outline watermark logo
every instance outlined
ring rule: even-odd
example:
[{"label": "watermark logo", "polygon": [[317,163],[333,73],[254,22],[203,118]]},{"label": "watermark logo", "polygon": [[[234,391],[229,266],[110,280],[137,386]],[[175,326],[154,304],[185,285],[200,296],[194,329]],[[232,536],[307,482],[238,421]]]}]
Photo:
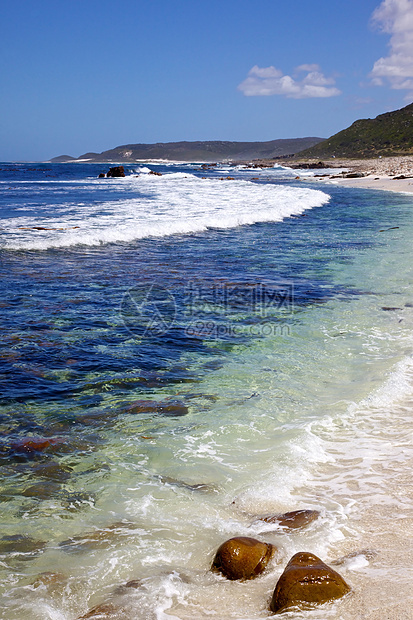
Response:
[{"label": "watermark logo", "polygon": [[127,329],[136,336],[162,336],[175,327],[185,332],[185,336],[206,339],[236,338],[242,336],[251,336],[290,335],[290,326],[287,320],[294,312],[294,291],[292,282],[264,283],[216,281],[192,281],[185,286],[172,291],[164,287],[156,285],[138,285],[125,292],[121,305],[121,317]]},{"label": "watermark logo", "polygon": [[177,311],[176,301],[174,296],[167,288],[156,285],[148,285],[142,284],[134,287],[128,290],[123,297],[120,310],[121,315],[124,325],[132,334],[140,336],[160,336],[168,332],[175,322]]},{"label": "watermark logo", "polygon": [[207,340],[230,339],[234,339],[242,337],[263,337],[276,336],[287,337],[291,336],[291,325],[286,322],[276,323],[272,321],[266,321],[251,325],[244,325],[233,322],[220,322],[212,320],[204,320],[198,319],[193,321],[185,328],[185,332],[188,337],[193,337]]},{"label": "watermark logo", "polygon": [[228,313],[239,311],[248,312],[259,316],[263,319],[276,315],[287,315],[293,313],[293,303],[294,295],[293,284],[289,282],[278,284],[217,282],[207,283],[190,282],[184,289],[185,297],[184,301],[187,315],[196,315],[206,313],[223,312]]}]

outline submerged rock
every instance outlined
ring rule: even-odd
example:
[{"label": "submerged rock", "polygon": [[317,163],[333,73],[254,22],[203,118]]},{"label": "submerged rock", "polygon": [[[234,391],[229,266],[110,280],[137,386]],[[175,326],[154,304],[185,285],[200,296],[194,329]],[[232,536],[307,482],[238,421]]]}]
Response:
[{"label": "submerged rock", "polygon": [[85,614],[78,618],[78,620],[105,620],[118,618],[119,609],[111,603],[103,603],[92,608]]},{"label": "submerged rock", "polygon": [[276,515],[268,515],[260,518],[263,522],[277,524],[282,527],[290,529],[299,529],[305,527],[315,520],[320,516],[320,512],[315,510],[298,510]]},{"label": "submerged rock", "polygon": [[132,607],[128,601],[128,596],[132,590],[140,588],[143,583],[139,580],[131,580],[125,584],[118,586],[109,598],[108,600],[92,608],[85,614],[81,616],[78,620],[84,620],[88,619],[92,620],[118,620],[126,618],[133,618],[136,620],[143,617],[136,611],[136,603]]},{"label": "submerged rock", "polygon": [[77,536],[72,537],[59,543],[59,546],[65,551],[71,553],[79,553],[101,548],[108,546],[112,543],[126,538],[128,532],[136,528],[136,524],[130,522],[122,521],[111,524],[106,529],[100,529]]},{"label": "submerged rock", "polygon": [[58,585],[59,586],[65,586],[67,583],[67,576],[62,573],[58,573],[47,571],[37,575],[37,576],[31,585],[36,588],[39,587],[46,586],[46,587]]},{"label": "submerged rock", "polygon": [[46,546],[46,542],[40,541],[24,535],[17,534],[15,535],[11,535],[3,536],[0,540],[0,554],[5,553],[31,554],[40,552]]},{"label": "submerged rock", "polygon": [[234,537],[223,543],[219,548],[216,554],[211,568],[222,573],[226,577],[231,580],[248,579],[252,579],[263,572],[276,549],[272,544],[263,542],[249,537]]},{"label": "submerged rock", "polygon": [[11,452],[17,455],[33,456],[37,453],[48,451],[49,452],[53,452],[65,443],[64,438],[60,437],[27,437],[16,441],[11,444]]},{"label": "submerged rock", "polygon": [[49,499],[55,495],[59,492],[61,488],[61,484],[59,482],[49,481],[42,481],[44,482],[39,482],[24,489],[21,493],[22,496],[27,497],[34,498],[40,500],[45,500]]},{"label": "submerged rock", "polygon": [[68,480],[70,477],[72,472],[72,468],[68,466],[60,464],[54,461],[50,461],[52,462],[40,463],[40,464],[35,462],[32,470],[32,474],[38,477],[56,482],[62,482]]},{"label": "submerged rock", "polygon": [[159,475],[158,478],[162,483],[195,492],[209,493],[217,491],[217,487],[211,483],[189,483],[169,476]]},{"label": "submerged rock", "polygon": [[132,589],[137,589],[141,587],[142,586],[142,582],[143,581],[134,579],[129,581],[125,584],[120,585],[115,589],[114,594],[116,596],[121,596],[127,594]]},{"label": "submerged rock", "polygon": [[270,610],[275,613],[279,613],[296,606],[307,607],[316,604],[322,604],[340,598],[349,592],[350,588],[338,572],[327,565],[318,557],[310,553],[300,552],[292,557],[278,581],[275,588],[270,605]]},{"label": "submerged rock", "polygon": [[131,404],[126,411],[128,413],[155,413],[170,417],[178,417],[186,415],[188,412],[188,408],[182,401],[162,401],[138,400]]}]

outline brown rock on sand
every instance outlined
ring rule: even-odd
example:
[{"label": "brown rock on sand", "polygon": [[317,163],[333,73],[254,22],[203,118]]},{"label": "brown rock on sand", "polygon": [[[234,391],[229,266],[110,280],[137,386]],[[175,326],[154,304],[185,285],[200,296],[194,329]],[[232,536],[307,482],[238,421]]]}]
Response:
[{"label": "brown rock on sand", "polygon": [[340,598],[349,592],[350,588],[338,572],[327,565],[318,557],[310,553],[300,552],[292,557],[278,581],[275,588],[270,605],[270,610],[275,613],[280,613],[296,606],[311,606],[315,604],[322,604]]},{"label": "brown rock on sand", "polygon": [[245,579],[252,579],[263,572],[276,549],[272,544],[262,542],[250,537],[235,537],[228,540],[221,545],[217,552],[212,565],[212,569],[220,572],[226,577],[231,580]]}]

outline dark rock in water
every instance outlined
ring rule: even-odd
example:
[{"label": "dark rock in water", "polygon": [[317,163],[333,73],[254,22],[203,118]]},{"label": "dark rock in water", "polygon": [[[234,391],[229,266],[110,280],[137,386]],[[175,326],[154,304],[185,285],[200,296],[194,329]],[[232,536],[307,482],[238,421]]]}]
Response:
[{"label": "dark rock in water", "polygon": [[272,544],[262,542],[250,537],[235,537],[228,540],[221,545],[216,554],[211,568],[220,572],[226,577],[231,580],[244,580],[254,578],[263,572],[276,549]]},{"label": "dark rock in water", "polygon": [[170,417],[178,417],[186,415],[188,413],[188,409],[186,405],[179,401],[162,401],[138,400],[133,403],[127,408],[126,412],[135,414],[142,413],[155,413]]},{"label": "dark rock in water", "polygon": [[259,519],[267,523],[274,523],[279,525],[282,527],[290,529],[297,529],[305,527],[315,520],[320,516],[320,512],[315,510],[297,510],[278,515],[268,515]]},{"label": "dark rock in water", "polygon": [[67,576],[61,573],[56,573],[47,571],[37,575],[36,579],[32,582],[32,586],[36,588],[37,587],[46,586],[46,587],[58,585],[67,585]]},{"label": "dark rock in water", "polygon": [[42,481],[25,489],[21,492],[21,496],[34,498],[40,500],[45,500],[49,499],[58,493],[61,489],[61,485],[57,482],[47,481]]},{"label": "dark rock in water", "polygon": [[121,610],[111,603],[103,603],[92,608],[85,614],[78,618],[78,620],[106,620],[113,619],[121,617],[118,615]]},{"label": "dark rock in water", "polygon": [[80,424],[86,426],[101,427],[108,423],[108,421],[113,420],[119,413],[115,411],[111,411],[103,410],[96,412],[88,412],[82,415],[77,416],[76,420],[76,424]]},{"label": "dark rock in water", "polygon": [[63,438],[39,437],[27,437],[11,443],[11,452],[17,455],[33,456],[37,453],[41,453],[46,451],[51,452],[56,451],[60,446],[64,445],[65,441]]},{"label": "dark rock in water", "polygon": [[49,462],[37,464],[32,470],[34,475],[38,477],[57,482],[61,482],[65,481],[71,477],[72,467],[65,466],[53,461],[54,462]]},{"label": "dark rock in water", "polygon": [[162,173],[151,170],[149,173],[150,175],[161,176],[162,176]]},{"label": "dark rock in water", "polygon": [[393,311],[402,310],[402,308],[398,307],[382,307],[381,309],[384,311]]},{"label": "dark rock in water", "polygon": [[107,174],[107,178],[111,178],[126,177],[125,173],[124,168],[123,166],[118,166],[110,168]]},{"label": "dark rock in water", "polygon": [[0,540],[0,553],[20,553],[24,554],[29,553],[37,553],[43,549],[46,545],[45,542],[36,540],[28,536],[16,534],[16,535],[3,536]]},{"label": "dark rock in water", "polygon": [[104,178],[106,177],[105,173],[100,173],[98,177],[99,178]]},{"label": "dark rock in water", "polygon": [[126,594],[132,589],[137,589],[141,587],[142,585],[142,581],[140,580],[130,580],[130,581],[117,587],[114,592],[115,597],[116,596],[120,596]]},{"label": "dark rock in water", "polygon": [[167,476],[160,475],[158,478],[162,483],[174,486],[185,489],[191,491],[207,493],[214,492],[217,490],[215,485],[208,483],[195,483],[193,484]]},{"label": "dark rock in water", "polygon": [[59,543],[59,546],[65,551],[71,553],[79,553],[106,547],[107,546],[114,541],[118,541],[122,538],[126,538],[127,534],[126,530],[130,531],[132,529],[136,528],[136,524],[122,521],[111,524],[106,529],[100,529],[67,539]]},{"label": "dark rock in water", "polygon": [[125,598],[130,594],[131,590],[140,588],[143,583],[139,580],[132,580],[123,585],[118,586],[110,596],[108,600],[92,608],[85,614],[81,616],[78,620],[84,620],[88,619],[92,620],[118,620],[126,618],[133,618],[137,620],[142,617],[138,613],[134,605],[133,616],[131,615],[132,610],[125,600]]},{"label": "dark rock in water", "polygon": [[275,613],[280,613],[296,606],[307,607],[317,604],[322,604],[340,598],[349,592],[350,588],[338,572],[327,565],[318,557],[310,553],[300,552],[292,557],[278,581],[275,588],[270,605],[270,610]]},{"label": "dark rock in water", "polygon": [[47,596],[55,599],[55,598],[64,596],[65,590],[67,593],[68,583],[68,576],[62,573],[58,573],[47,571],[37,575],[31,584],[31,588],[38,589],[43,592],[42,596],[45,596],[45,591],[47,591]]},{"label": "dark rock in water", "polygon": [[140,587],[142,584],[143,583],[139,580],[130,580],[130,581],[126,583],[124,587],[127,588],[132,588],[136,589]]}]

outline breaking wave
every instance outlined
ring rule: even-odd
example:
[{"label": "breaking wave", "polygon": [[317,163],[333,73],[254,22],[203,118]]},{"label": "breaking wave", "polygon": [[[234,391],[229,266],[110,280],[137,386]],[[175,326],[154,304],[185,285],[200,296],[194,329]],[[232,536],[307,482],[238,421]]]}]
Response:
[{"label": "breaking wave", "polygon": [[102,202],[76,203],[72,201],[55,206],[39,218],[27,214],[2,220],[1,245],[4,249],[17,250],[45,250],[51,248],[65,248],[78,245],[89,246],[98,246],[111,243],[128,243],[141,238],[196,233],[212,228],[226,229],[263,222],[276,222],[327,203],[330,197],[322,191],[271,184],[261,184],[243,180],[200,179],[192,174],[177,172],[159,176],[144,174],[114,180],[123,198]]}]

